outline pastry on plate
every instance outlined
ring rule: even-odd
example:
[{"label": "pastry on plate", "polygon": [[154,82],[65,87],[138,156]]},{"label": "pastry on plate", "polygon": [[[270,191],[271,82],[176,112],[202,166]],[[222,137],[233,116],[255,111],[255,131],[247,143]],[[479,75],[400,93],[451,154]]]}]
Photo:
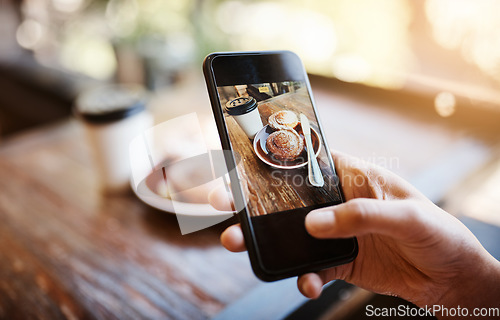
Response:
[{"label": "pastry on plate", "polygon": [[304,141],[295,130],[291,129],[281,130],[276,131],[269,135],[266,141],[266,148],[276,159],[281,160],[294,160],[298,156],[299,156],[304,149]]},{"label": "pastry on plate", "polygon": [[274,129],[278,130],[283,129],[292,129],[296,127],[299,122],[299,120],[297,116],[294,112],[287,110],[283,110],[276,112],[269,116],[268,121],[269,126],[270,126]]}]

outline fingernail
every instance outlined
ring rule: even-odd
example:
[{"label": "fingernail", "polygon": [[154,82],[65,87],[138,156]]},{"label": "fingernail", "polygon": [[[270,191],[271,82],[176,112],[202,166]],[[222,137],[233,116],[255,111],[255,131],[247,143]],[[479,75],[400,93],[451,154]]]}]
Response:
[{"label": "fingernail", "polygon": [[334,215],[332,209],[324,210],[315,210],[310,212],[306,217],[306,227],[315,231],[325,231],[331,229],[334,223]]}]

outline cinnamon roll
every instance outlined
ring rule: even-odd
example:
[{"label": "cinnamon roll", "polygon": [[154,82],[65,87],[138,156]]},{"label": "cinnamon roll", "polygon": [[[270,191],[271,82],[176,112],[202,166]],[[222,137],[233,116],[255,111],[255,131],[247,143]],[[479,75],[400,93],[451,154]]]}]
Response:
[{"label": "cinnamon roll", "polygon": [[266,146],[267,150],[273,154],[276,159],[281,160],[293,160],[303,151],[304,147],[304,141],[295,130],[289,129],[287,130],[280,130],[276,131],[269,135],[266,141]]},{"label": "cinnamon roll", "polygon": [[269,125],[274,129],[278,130],[283,129],[292,129],[296,127],[299,122],[299,120],[297,116],[294,112],[287,110],[282,110],[277,112],[276,112],[269,116],[268,121]]}]

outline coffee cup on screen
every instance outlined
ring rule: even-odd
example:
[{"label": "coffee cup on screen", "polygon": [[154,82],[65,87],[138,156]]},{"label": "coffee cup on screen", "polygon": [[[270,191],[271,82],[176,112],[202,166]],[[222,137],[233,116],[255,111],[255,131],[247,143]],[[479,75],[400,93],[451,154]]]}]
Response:
[{"label": "coffee cup on screen", "polygon": [[248,137],[248,138],[253,139],[258,131],[262,129],[263,125],[258,109],[258,105],[256,100],[252,97],[240,97],[230,101],[226,103],[225,109],[229,115],[233,116],[236,121],[243,130]]}]

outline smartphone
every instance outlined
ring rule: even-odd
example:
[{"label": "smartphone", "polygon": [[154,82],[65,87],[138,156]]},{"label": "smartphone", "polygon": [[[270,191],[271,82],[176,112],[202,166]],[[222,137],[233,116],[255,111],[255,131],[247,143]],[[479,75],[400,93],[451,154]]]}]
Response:
[{"label": "smartphone", "polygon": [[305,216],[314,209],[343,203],[343,195],[312,96],[308,78],[300,58],[290,51],[274,51],[269,52],[231,52],[210,54],[204,60],[203,69],[213,111],[225,156],[233,198],[240,219],[246,245],[254,273],[263,281],[273,281],[323,269],[353,261],[357,255],[358,247],[356,238],[335,239],[315,239],[305,230]]}]

